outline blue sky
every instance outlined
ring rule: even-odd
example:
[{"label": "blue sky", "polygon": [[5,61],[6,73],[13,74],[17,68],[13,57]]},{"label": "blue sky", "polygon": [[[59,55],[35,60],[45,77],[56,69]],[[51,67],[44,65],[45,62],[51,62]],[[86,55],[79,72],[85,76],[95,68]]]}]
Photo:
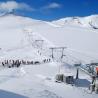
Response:
[{"label": "blue sky", "polygon": [[[21,14],[22,15],[31,17],[35,19],[48,20],[55,20],[61,18],[72,16],[87,16],[93,14],[98,14],[98,0],[0,0],[1,4],[0,2],[0,8],[1,12],[6,10],[10,10],[14,9],[16,12],[17,13]],[[13,2],[15,3],[10,3]]]}]

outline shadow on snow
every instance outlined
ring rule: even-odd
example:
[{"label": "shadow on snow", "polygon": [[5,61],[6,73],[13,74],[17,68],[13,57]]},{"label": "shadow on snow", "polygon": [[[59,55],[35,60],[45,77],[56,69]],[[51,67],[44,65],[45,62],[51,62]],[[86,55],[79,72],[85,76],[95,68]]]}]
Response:
[{"label": "shadow on snow", "polygon": [[75,81],[75,85],[78,87],[87,87],[85,88],[89,87],[90,83],[91,82],[86,79],[79,79]]},{"label": "shadow on snow", "polygon": [[1,90],[0,91],[0,98],[28,98],[26,96],[20,95],[12,92]]}]

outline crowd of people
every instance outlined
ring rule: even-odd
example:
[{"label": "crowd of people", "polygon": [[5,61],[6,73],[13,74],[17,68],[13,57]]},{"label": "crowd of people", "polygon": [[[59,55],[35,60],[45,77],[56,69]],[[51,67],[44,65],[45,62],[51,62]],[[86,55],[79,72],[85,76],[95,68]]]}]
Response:
[{"label": "crowd of people", "polygon": [[9,67],[7,68],[15,67],[19,67],[21,65],[21,61],[19,60],[5,60],[1,62],[1,65],[4,67]]},{"label": "crowd of people", "polygon": [[32,61],[28,60],[11,60],[13,59],[9,60],[4,60],[0,62],[3,67],[8,67],[9,68],[16,67],[20,67],[20,65],[32,65],[37,64],[46,63],[51,61],[50,57],[49,59],[45,59],[41,61],[43,62],[37,61],[30,60]]}]

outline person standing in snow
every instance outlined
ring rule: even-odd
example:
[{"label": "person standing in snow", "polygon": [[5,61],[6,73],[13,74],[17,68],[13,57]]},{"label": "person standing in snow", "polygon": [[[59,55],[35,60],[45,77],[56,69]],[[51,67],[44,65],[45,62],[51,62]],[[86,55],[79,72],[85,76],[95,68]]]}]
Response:
[{"label": "person standing in snow", "polygon": [[96,74],[98,78],[98,65],[96,68]]},{"label": "person standing in snow", "polygon": [[92,84],[95,84],[96,77],[94,76],[92,76]]}]

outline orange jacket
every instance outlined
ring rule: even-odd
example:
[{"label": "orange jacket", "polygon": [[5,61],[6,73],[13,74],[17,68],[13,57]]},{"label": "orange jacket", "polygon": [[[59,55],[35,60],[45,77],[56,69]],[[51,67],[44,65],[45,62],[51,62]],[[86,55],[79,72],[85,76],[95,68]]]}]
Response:
[{"label": "orange jacket", "polygon": [[96,71],[98,71],[98,67],[96,67]]},{"label": "orange jacket", "polygon": [[96,71],[98,74],[98,67],[96,67]]}]

